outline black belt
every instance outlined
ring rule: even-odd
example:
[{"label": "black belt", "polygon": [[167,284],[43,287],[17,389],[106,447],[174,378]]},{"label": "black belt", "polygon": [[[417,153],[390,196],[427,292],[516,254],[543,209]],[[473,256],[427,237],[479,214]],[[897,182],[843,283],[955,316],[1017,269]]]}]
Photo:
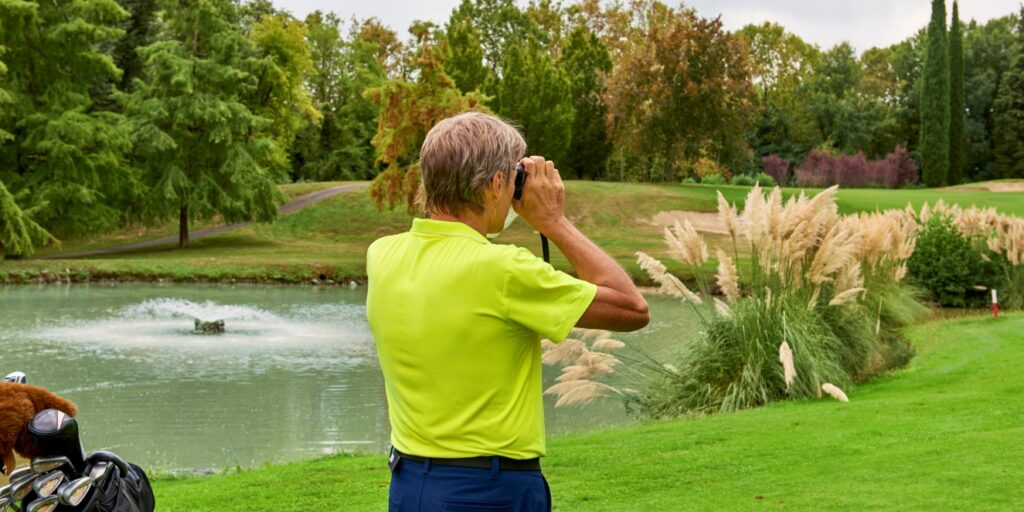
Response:
[{"label": "black belt", "polygon": [[[393,454],[400,458],[419,463],[424,463],[429,460],[431,464],[445,466],[461,467],[465,468],[492,469],[492,462],[494,457],[488,456],[483,456],[463,458],[426,458],[403,453],[393,448]],[[506,471],[541,471],[540,458],[522,460],[498,456],[499,462],[499,469]]]}]

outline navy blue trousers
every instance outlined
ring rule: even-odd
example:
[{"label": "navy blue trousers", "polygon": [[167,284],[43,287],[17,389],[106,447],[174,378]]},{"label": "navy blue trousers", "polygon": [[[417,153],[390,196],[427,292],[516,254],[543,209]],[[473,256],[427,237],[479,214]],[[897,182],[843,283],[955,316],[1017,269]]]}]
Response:
[{"label": "navy blue trousers", "polygon": [[389,496],[389,512],[547,512],[551,510],[551,498],[548,484],[540,471],[502,471],[497,468],[497,457],[491,469],[464,468],[432,464],[429,459],[421,464],[404,458],[392,474]]}]

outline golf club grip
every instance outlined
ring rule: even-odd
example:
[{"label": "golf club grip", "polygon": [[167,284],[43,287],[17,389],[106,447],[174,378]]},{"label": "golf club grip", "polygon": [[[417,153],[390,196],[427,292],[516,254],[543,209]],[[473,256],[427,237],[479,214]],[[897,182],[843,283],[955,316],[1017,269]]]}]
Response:
[{"label": "golf club grip", "polygon": [[543,260],[548,263],[550,263],[550,256],[549,243],[548,239],[545,235],[541,234],[542,252]]}]

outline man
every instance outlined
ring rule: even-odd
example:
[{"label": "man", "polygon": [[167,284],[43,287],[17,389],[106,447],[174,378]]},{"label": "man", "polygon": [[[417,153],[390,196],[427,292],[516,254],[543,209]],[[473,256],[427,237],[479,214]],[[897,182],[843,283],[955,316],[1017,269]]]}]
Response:
[{"label": "man", "polygon": [[[497,117],[479,113],[466,113],[439,122],[428,134],[421,149],[420,162],[428,219],[415,219],[411,231],[375,241],[367,252],[368,287],[367,314],[384,375],[392,433],[390,511],[542,511],[551,509],[550,492],[540,470],[539,457],[545,456],[540,336],[559,343],[574,326],[625,331],[641,329],[649,322],[648,304],[622,268],[574,227],[563,213],[563,184],[553,163],[541,157],[523,158],[527,145],[517,130]],[[525,249],[491,243],[486,235],[502,232],[510,208],[556,244],[574,267],[579,280],[555,269]],[[521,200],[513,200],[517,167],[521,163],[527,174]]]}]

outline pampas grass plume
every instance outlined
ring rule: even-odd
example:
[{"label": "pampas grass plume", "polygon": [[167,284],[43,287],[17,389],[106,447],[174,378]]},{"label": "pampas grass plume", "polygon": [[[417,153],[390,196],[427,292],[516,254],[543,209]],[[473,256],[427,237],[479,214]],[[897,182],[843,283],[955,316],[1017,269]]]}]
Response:
[{"label": "pampas grass plume", "polygon": [[788,343],[784,341],[779,348],[779,358],[784,370],[784,380],[786,384],[787,392],[795,380],[796,374],[795,366],[793,360],[793,355]]},{"label": "pampas grass plume", "polygon": [[832,397],[842,402],[849,402],[847,395],[838,387],[830,383],[826,383],[821,386],[822,391]]}]

